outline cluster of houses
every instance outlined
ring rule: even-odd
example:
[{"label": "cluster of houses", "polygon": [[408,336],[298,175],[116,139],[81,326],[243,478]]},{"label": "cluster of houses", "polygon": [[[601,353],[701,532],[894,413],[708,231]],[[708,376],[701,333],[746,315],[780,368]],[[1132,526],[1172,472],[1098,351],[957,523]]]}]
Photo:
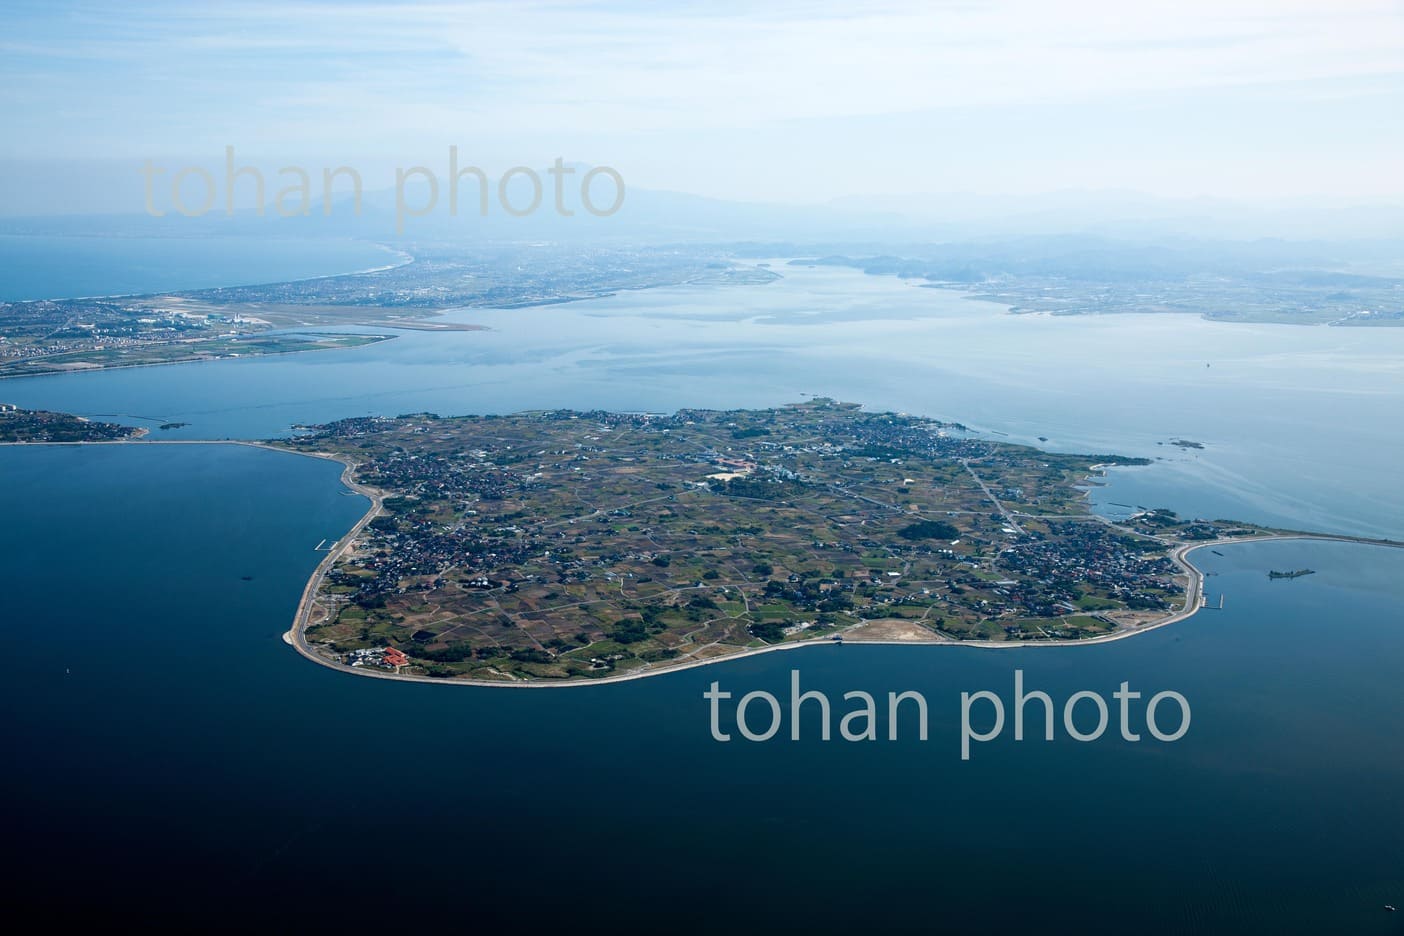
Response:
[{"label": "cluster of houses", "polygon": [[[958,539],[908,543],[891,541],[875,529],[848,542],[814,542],[813,547],[851,553],[885,553],[906,561],[902,573],[890,568],[831,569],[825,576],[791,576],[764,584],[765,597],[785,600],[800,612],[862,614],[870,608],[895,605],[946,606],[963,618],[1055,617],[1080,612],[1078,603],[1089,591],[1140,608],[1164,608],[1178,571],[1167,556],[1093,521],[1053,525],[1050,534],[1028,533],[1012,525],[1007,512],[998,510],[969,521],[1002,533],[987,556],[977,535],[973,552]],[[668,566],[668,554],[610,550],[608,539],[579,556],[572,547],[597,537],[581,525],[550,524],[549,543],[511,524],[522,514],[508,509],[495,522],[483,523],[477,508],[492,509],[487,502],[526,500],[536,488],[550,489],[535,459],[548,453],[536,443],[529,452],[500,444],[495,451],[468,446],[414,451],[398,446],[382,450],[359,470],[363,481],[402,494],[386,501],[387,515],[371,523],[368,546],[358,552],[357,565],[376,574],[333,570],[327,581],[357,587],[356,602],[369,607],[388,594],[442,586],[441,573],[456,568],[458,586],[469,589],[503,588],[510,592],[541,577],[516,573],[489,580],[491,570],[518,567],[534,559],[549,558],[559,582],[585,581],[600,573],[614,582],[612,567],[625,560]],[[785,481],[803,478],[765,457],[766,451],[806,452],[886,463],[923,458],[937,460],[1007,458],[996,444],[949,434],[940,424],[844,411],[841,418],[806,418],[804,441],[791,445],[767,439],[771,430],[734,429],[733,438],[746,438],[744,454],[724,445],[652,451],[645,457],[706,464],[721,475]],[[532,417],[588,423],[571,447],[547,446],[577,472],[574,478],[588,485],[589,462],[598,457],[604,434],[626,427],[665,432],[680,430],[705,414],[685,412],[673,416],[558,412]],[[373,417],[343,420],[317,429],[341,438],[378,434],[391,421],[398,429],[451,439],[434,416],[389,419]],[[351,665],[396,666],[382,650],[359,651]],[[631,518],[634,511],[618,507],[591,518],[605,528]],[[1026,493],[1018,483],[995,482],[1000,497],[1022,502]],[[710,413],[705,420],[730,429],[724,414]],[[904,488],[918,482],[899,473],[892,482]],[[859,498],[900,513],[902,508],[874,498]],[[446,504],[459,519],[443,519]],[[848,490],[842,480],[833,489]]]},{"label": "cluster of houses", "polygon": [[1020,574],[1020,582],[1006,590],[1007,599],[1028,614],[1046,616],[1078,611],[1075,602],[1089,585],[1105,591],[1111,597],[1135,607],[1162,610],[1168,606],[1161,593],[1176,589],[1174,578],[1178,571],[1171,559],[1162,553],[1150,552],[1143,546],[1095,522],[1070,522],[1055,526],[1056,538],[1027,538],[1001,553],[1000,567]]},{"label": "cluster of houses", "polygon": [[369,666],[394,670],[409,663],[409,658],[401,651],[392,647],[374,647],[354,650],[347,653],[346,662],[352,667],[364,667]]}]

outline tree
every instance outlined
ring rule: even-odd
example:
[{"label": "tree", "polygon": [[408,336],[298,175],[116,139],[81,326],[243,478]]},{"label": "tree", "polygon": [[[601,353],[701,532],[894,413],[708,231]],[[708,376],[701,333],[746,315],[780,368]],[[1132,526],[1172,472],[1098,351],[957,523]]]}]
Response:
[{"label": "tree", "polygon": [[898,531],[898,535],[905,539],[912,541],[927,539],[951,540],[959,537],[959,530],[951,524],[943,521],[924,520],[909,525]]},{"label": "tree", "polygon": [[768,643],[778,643],[784,639],[784,628],[781,623],[774,621],[761,621],[751,625],[749,629],[752,635]]}]

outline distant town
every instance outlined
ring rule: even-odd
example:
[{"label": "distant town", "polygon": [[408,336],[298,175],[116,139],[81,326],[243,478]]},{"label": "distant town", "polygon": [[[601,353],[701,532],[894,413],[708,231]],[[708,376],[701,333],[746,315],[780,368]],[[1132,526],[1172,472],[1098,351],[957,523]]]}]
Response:
[{"label": "distant town", "polygon": [[799,265],[852,267],[873,275],[898,276],[928,288],[953,289],[980,299],[1006,305],[1016,314],[1041,313],[1061,316],[1136,313],[1192,313],[1214,321],[1306,325],[1359,326],[1404,326],[1404,277],[1337,269],[1285,268],[1281,257],[1243,258],[1204,257],[1187,248],[1179,252],[1166,248],[1119,246],[1070,239],[1017,245],[940,244],[913,251],[913,255],[829,255],[789,261]]},{"label": "distant town", "polygon": [[447,309],[532,306],[597,297],[618,291],[664,285],[768,282],[778,274],[731,261],[715,251],[538,247],[455,249],[418,246],[409,262],[369,272],[262,285],[196,290],[149,296],[0,302],[0,377],[196,361],[359,346],[392,338],[394,331],[379,335],[340,333],[326,329],[357,324],[390,329],[475,330],[481,326],[435,320]]},{"label": "distant town", "polygon": [[[395,337],[394,329],[471,330],[481,327],[442,319],[446,311],[470,308],[515,308],[567,302],[657,286],[766,284],[784,273],[755,260],[796,254],[797,245],[771,244],[640,248],[550,244],[456,247],[417,245],[403,263],[372,271],[287,282],[121,297],[0,302],[0,377],[207,360],[358,346]],[[1404,279],[1339,270],[1256,268],[1249,257],[1217,264],[1196,254],[1055,242],[1031,244],[928,245],[909,256],[836,253],[789,261],[799,265],[852,267],[874,275],[890,275],[1008,305],[1013,312],[1076,315],[1112,313],[1193,313],[1224,321],[1371,326],[1404,325]],[[349,325],[387,328],[382,335],[331,330]]]}]

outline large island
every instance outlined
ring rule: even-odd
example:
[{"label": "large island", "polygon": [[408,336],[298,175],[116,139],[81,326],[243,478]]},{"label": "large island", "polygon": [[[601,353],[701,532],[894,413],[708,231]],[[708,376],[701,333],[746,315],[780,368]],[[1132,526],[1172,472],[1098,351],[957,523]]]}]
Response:
[{"label": "large island", "polygon": [[746,411],[684,410],[672,415],[556,411],[446,419],[427,414],[341,420],[277,445],[345,460],[348,482],[374,499],[371,512],[329,553],[307,588],[290,640],[315,660],[371,674],[515,684],[591,680],[644,673],[813,640],[942,641],[1009,645],[1106,639],[1191,614],[1201,600],[1199,578],[1181,557],[1194,544],[1268,534],[1247,524],[1186,522],[1165,511],[1146,511],[1118,525],[1093,515],[1085,488],[1104,465],[1146,463],[1139,459],[1059,454],[972,437],[958,425],[815,400],[777,409]]}]

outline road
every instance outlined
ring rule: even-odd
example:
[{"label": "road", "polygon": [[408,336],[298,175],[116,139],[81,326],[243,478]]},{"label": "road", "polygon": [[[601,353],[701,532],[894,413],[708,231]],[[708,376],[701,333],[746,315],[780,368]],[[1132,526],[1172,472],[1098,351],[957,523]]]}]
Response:
[{"label": "road", "polygon": [[959,459],[962,465],[975,481],[988,499],[993,503],[998,511],[1004,519],[1006,524],[1020,535],[1026,535],[1025,531],[1017,521],[1013,513],[1005,507],[1002,503],[992,492],[985,483],[970,466],[966,459]]}]

